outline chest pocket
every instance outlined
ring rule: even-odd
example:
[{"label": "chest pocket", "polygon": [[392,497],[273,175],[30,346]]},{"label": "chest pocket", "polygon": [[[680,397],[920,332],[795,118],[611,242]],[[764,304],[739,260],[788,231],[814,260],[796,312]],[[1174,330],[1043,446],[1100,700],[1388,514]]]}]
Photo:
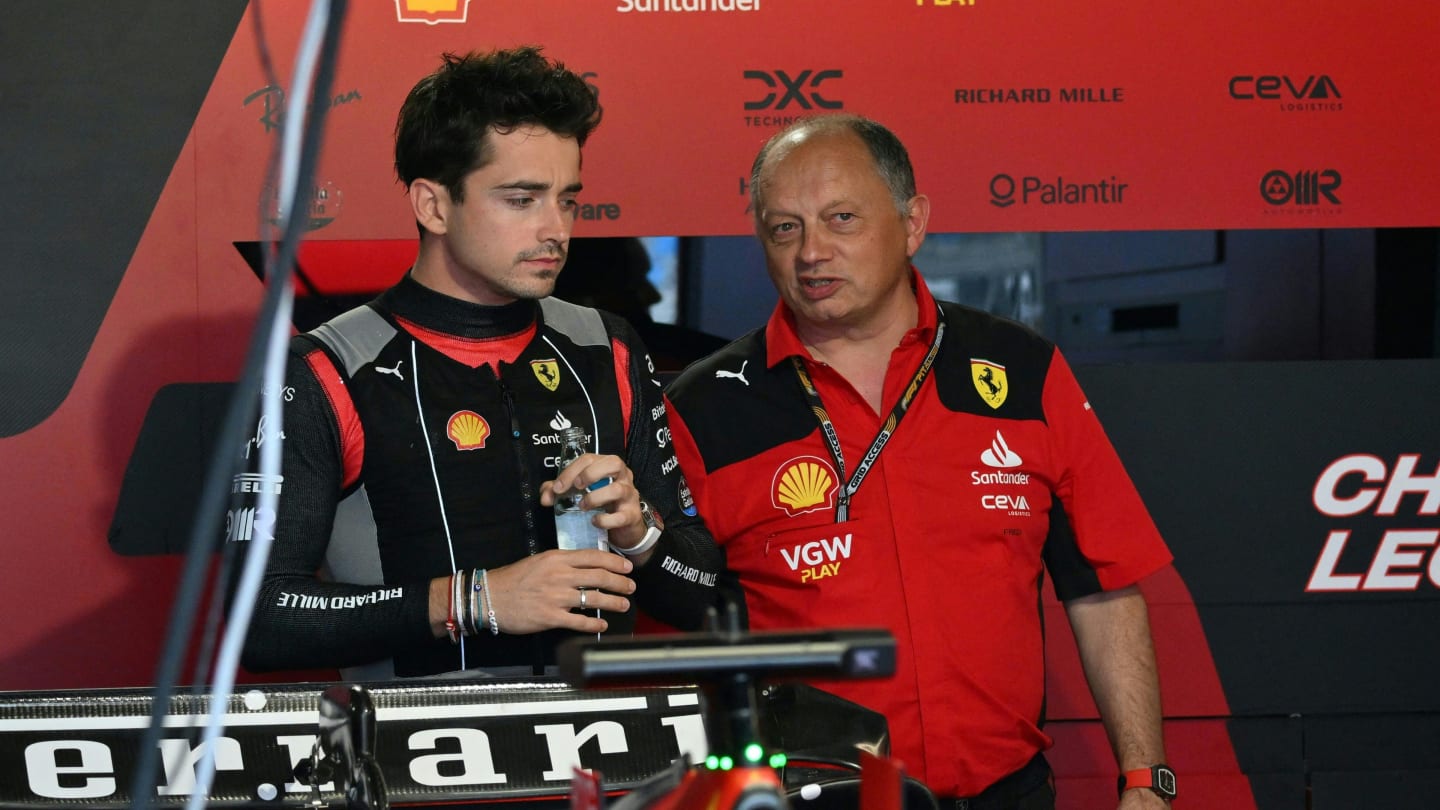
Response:
[{"label": "chest pocket", "polygon": [[780,627],[797,627],[821,624],[854,623],[864,617],[864,606],[884,592],[898,586],[898,568],[886,524],[862,519],[838,523],[826,523],[733,541],[726,546],[728,565],[738,571],[748,593],[756,597],[750,604],[766,604],[766,625]]}]

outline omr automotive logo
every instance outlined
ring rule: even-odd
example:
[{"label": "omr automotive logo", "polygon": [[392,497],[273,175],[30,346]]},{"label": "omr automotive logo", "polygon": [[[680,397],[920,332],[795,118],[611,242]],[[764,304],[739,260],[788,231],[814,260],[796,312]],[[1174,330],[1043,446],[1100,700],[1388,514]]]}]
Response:
[{"label": "omr automotive logo", "polygon": [[806,116],[821,111],[843,110],[843,101],[834,96],[838,89],[834,83],[844,78],[842,69],[811,69],[798,71],[776,70],[746,70],[742,73],[751,96],[744,103],[744,110],[752,112],[764,111],[773,112],[791,111],[791,115],[746,115],[744,119],[747,126],[778,127],[788,126]]},{"label": "omr automotive logo", "polygon": [[1342,181],[1340,173],[1333,169],[1288,171],[1277,169],[1264,174],[1260,182],[1260,196],[1269,205],[1265,213],[1276,214],[1340,214],[1341,201],[1337,193]]},{"label": "omr automotive logo", "polygon": [[1124,203],[1124,193],[1129,184],[1121,181],[1115,176],[1095,182],[1080,182],[1068,181],[1061,175],[1053,179],[1034,176],[1022,176],[1018,178],[1007,173],[1001,173],[993,176],[989,184],[990,204],[999,208],[1007,208],[1013,205],[1118,205]]},{"label": "omr automotive logo", "polygon": [[1338,86],[1330,76],[1323,74],[1312,74],[1302,78],[1285,75],[1239,75],[1231,77],[1227,86],[1230,97],[1238,101],[1262,101],[1275,102],[1279,110],[1286,112],[1335,112],[1343,110],[1342,95]]},{"label": "omr automotive logo", "polygon": [[395,0],[398,22],[416,22],[434,25],[441,23],[466,23],[470,0]]}]

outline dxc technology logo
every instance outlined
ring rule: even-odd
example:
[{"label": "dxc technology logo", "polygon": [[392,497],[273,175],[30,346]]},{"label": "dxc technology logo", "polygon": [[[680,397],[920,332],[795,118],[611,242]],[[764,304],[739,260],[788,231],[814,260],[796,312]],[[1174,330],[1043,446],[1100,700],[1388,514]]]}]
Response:
[{"label": "dxc technology logo", "polygon": [[833,96],[833,87],[821,88],[824,83],[843,79],[843,71],[839,69],[805,69],[793,75],[786,71],[745,70],[742,75],[747,82],[758,83],[752,88],[757,96],[744,102],[744,109],[748,111],[772,110],[776,111],[793,110],[797,116],[775,116],[757,115],[744,117],[748,126],[785,126],[798,120],[800,113],[822,110],[841,110],[844,102]]}]

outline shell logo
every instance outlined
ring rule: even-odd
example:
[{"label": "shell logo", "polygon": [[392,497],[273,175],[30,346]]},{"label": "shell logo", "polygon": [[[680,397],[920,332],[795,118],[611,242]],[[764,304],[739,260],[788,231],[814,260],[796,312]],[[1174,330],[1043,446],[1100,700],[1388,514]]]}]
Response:
[{"label": "shell logo", "polygon": [[784,463],[778,468],[772,484],[772,502],[776,509],[782,509],[791,517],[805,513],[833,507],[833,498],[837,490],[835,473],[828,462],[817,457],[806,456],[792,459]]},{"label": "shell logo", "polygon": [[465,23],[470,0],[395,0],[398,20],[402,22],[421,22],[431,25],[442,23]]},{"label": "shell logo", "polygon": [[457,412],[450,417],[447,423],[447,435],[460,451],[484,448],[486,440],[492,431],[484,418],[472,411],[463,410]]}]

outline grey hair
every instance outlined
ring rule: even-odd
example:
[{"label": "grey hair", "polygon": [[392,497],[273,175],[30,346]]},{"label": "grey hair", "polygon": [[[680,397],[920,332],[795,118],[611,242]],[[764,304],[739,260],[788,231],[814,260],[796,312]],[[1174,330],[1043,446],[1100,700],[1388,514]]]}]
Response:
[{"label": "grey hair", "polygon": [[790,125],[773,136],[762,146],[752,165],[750,181],[751,205],[757,222],[763,214],[763,189],[760,180],[761,171],[773,150],[783,142],[797,135],[830,134],[847,131],[857,136],[866,146],[871,156],[877,172],[889,190],[899,213],[903,216],[909,212],[909,201],[917,194],[913,169],[906,148],[894,133],[876,121],[858,115],[839,114],[807,118]]}]

